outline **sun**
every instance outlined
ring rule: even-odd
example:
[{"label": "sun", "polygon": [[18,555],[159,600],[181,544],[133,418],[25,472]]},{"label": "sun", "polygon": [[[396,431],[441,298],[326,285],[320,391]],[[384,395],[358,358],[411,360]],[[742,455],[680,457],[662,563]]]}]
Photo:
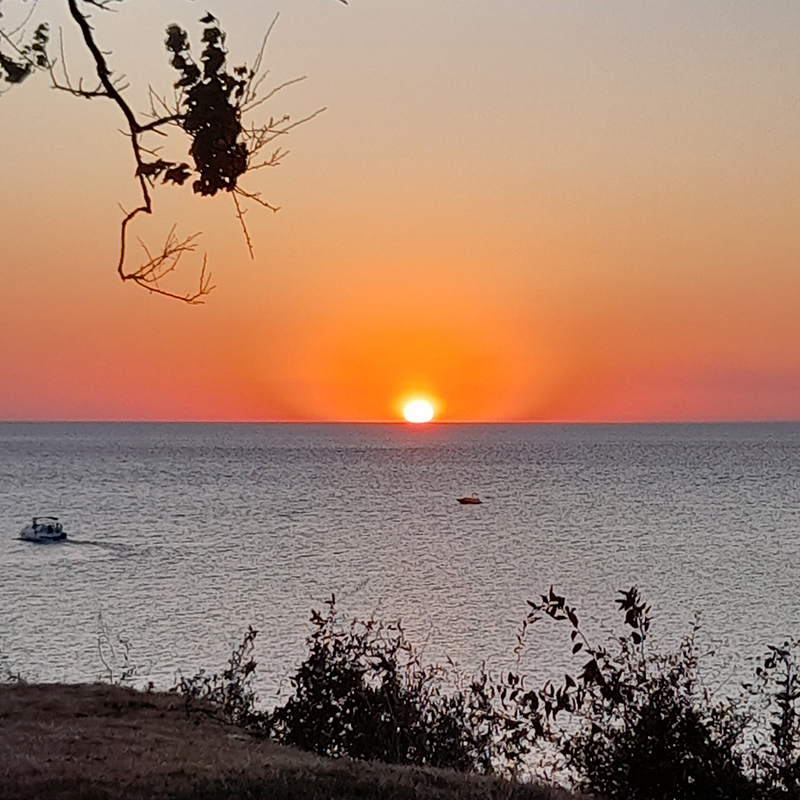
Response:
[{"label": "sun", "polygon": [[434,416],[434,409],[431,403],[423,399],[416,399],[410,401],[404,405],[403,414],[407,421],[413,423],[426,423],[431,421]]}]

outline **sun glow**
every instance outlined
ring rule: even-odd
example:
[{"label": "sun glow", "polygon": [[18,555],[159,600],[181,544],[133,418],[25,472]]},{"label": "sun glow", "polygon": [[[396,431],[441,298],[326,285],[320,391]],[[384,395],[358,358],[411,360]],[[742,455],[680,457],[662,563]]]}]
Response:
[{"label": "sun glow", "polygon": [[431,421],[434,416],[434,409],[431,403],[422,399],[415,399],[405,404],[403,410],[403,415],[408,422],[415,423],[426,423]]}]

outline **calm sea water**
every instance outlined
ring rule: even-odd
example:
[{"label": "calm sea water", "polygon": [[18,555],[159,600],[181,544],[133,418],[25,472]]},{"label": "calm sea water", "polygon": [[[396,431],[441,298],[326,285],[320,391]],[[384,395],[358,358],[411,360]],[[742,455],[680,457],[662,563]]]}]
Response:
[{"label": "calm sea water", "polygon": [[[448,656],[469,669],[484,660],[495,668],[509,667],[526,603],[554,584],[578,606],[592,635],[600,640],[612,630],[615,591],[637,583],[654,608],[653,637],[669,643],[689,631],[695,612],[701,612],[701,642],[718,653],[707,661],[719,681],[745,679],[764,647],[800,633],[800,425],[593,426],[58,424],[0,424],[0,664],[32,680],[88,681],[104,673],[97,645],[102,632],[129,640],[131,660],[160,687],[171,686],[176,672],[221,667],[249,623],[259,629],[258,652],[262,696],[271,697],[302,657],[309,613],[334,592],[344,613],[403,620],[407,631],[431,660]],[[544,627],[525,653],[523,667],[539,675],[569,664],[566,634]],[[14,538],[33,514],[58,514],[71,536],[67,543],[41,546]],[[477,491],[484,505],[460,506],[455,498]]]}]

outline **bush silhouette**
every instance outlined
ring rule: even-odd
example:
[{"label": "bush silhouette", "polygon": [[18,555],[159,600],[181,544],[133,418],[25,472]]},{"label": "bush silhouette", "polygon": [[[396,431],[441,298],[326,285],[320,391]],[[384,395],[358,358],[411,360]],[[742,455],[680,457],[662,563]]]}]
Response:
[{"label": "bush silhouette", "polygon": [[531,606],[519,636],[519,655],[531,630],[547,619],[567,627],[571,651],[581,667],[558,684],[548,681],[536,689],[523,674],[491,674],[484,666],[474,676],[460,672],[453,666],[425,665],[399,624],[357,620],[342,625],[332,596],[325,612],[312,611],[307,655],[291,679],[291,695],[272,711],[260,711],[255,690],[254,629],[250,627],[224,672],[181,678],[175,689],[184,697],[188,712],[204,711],[257,734],[325,756],[452,768],[460,771],[503,774],[512,777],[528,774],[615,800],[800,800],[800,672],[794,640],[768,649],[752,683],[744,684],[737,696],[717,698],[702,682],[695,642],[697,627],[673,649],[661,653],[651,644],[651,612],[634,586],[616,599],[624,630],[604,646],[593,645],[582,631],[576,610],[552,589]]},{"label": "bush silhouette", "polygon": [[484,671],[476,678],[458,680],[454,669],[423,665],[400,625],[354,620],[350,626],[339,625],[334,597],[327,601],[328,613],[311,612],[313,631],[308,639],[309,653],[291,680],[293,693],[286,703],[271,714],[270,729],[279,741],[328,756],[344,756],[395,763],[450,767],[458,770],[493,772],[501,762],[517,762],[529,747],[525,732],[499,700],[503,688]]},{"label": "bush silhouette", "polygon": [[219,673],[211,673],[201,670],[191,677],[179,676],[174,689],[184,699],[187,715],[199,711],[214,715],[226,722],[246,729],[254,733],[265,733],[268,727],[266,714],[257,708],[258,696],[254,687],[254,681],[257,664],[253,656],[254,644],[258,632],[250,625],[241,642],[233,651],[226,669]]}]

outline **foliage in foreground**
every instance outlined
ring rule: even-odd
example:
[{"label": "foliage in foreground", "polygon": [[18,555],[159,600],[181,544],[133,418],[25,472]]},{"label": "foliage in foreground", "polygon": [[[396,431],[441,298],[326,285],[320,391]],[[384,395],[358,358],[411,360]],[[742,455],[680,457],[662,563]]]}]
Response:
[{"label": "foliage in foreground", "polygon": [[515,762],[529,750],[529,730],[516,721],[494,682],[486,672],[469,679],[457,675],[452,667],[423,666],[418,654],[406,638],[400,623],[387,625],[373,621],[354,621],[348,628],[339,625],[333,596],[324,615],[314,611],[311,619],[313,631],[308,640],[309,654],[292,679],[293,695],[270,715],[270,730],[279,741],[328,756],[343,756],[394,763],[448,767],[464,771],[491,772],[497,762]]},{"label": "foliage in foreground", "polygon": [[233,652],[226,669],[219,673],[207,673],[204,669],[190,677],[179,675],[174,689],[184,700],[187,716],[194,711],[201,711],[217,717],[226,723],[236,725],[256,733],[266,733],[268,717],[257,708],[258,697],[253,684],[257,663],[253,656],[254,642],[258,632],[250,625],[242,641]]},{"label": "foliage in foreground", "polygon": [[663,654],[647,650],[651,613],[634,586],[617,601],[628,632],[613,641],[613,650],[591,645],[581,631],[576,611],[552,590],[533,606],[528,622],[535,622],[545,616],[568,625],[574,654],[582,654],[583,665],[576,679],[566,676],[564,685],[553,692],[556,699],[552,721],[563,711],[571,724],[561,727],[552,724],[547,732],[560,758],[561,771],[572,776],[578,788],[621,799],[670,800],[680,798],[754,798],[755,785],[746,772],[741,746],[747,720],[736,704],[727,699],[716,701],[700,681],[693,635],[683,640],[675,651]]},{"label": "foliage in foreground", "polygon": [[795,641],[769,649],[753,680],[734,697],[715,697],[701,679],[693,632],[671,651],[659,653],[650,642],[651,611],[633,586],[616,601],[624,622],[622,633],[603,646],[592,645],[582,631],[576,610],[552,589],[532,603],[520,635],[520,647],[525,646],[530,631],[545,620],[566,626],[573,655],[580,660],[580,668],[558,685],[551,682],[531,689],[525,676],[513,673],[493,675],[484,668],[475,676],[465,676],[452,666],[425,666],[399,625],[357,620],[341,625],[332,597],[325,613],[313,611],[307,656],[291,680],[292,692],[284,704],[269,712],[259,710],[252,684],[256,667],[252,652],[256,632],[251,628],[223,674],[182,679],[178,687],[189,708],[202,706],[232,722],[285,743],[328,756],[343,756],[391,763],[442,766],[469,772],[546,775],[563,784],[619,800],[800,799],[800,684]]}]

